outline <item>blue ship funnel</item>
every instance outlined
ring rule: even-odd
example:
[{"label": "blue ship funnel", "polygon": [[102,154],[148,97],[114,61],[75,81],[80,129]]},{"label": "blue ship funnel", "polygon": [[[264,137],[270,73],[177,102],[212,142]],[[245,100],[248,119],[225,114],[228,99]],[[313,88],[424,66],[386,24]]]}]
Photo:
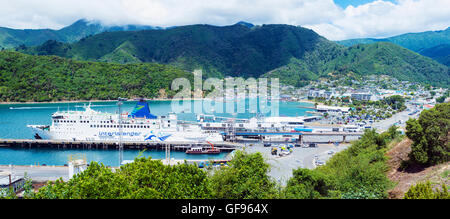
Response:
[{"label": "blue ship funnel", "polygon": [[129,116],[129,117],[134,118],[142,118],[151,119],[155,119],[158,117],[150,113],[150,109],[147,102],[144,100],[140,100],[136,105],[135,107]]}]

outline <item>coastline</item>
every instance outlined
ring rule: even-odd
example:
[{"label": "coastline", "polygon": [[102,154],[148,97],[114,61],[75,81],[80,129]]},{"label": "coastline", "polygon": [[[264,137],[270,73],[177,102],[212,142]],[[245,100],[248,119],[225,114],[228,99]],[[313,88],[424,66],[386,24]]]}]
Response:
[{"label": "coastline", "polygon": [[298,100],[293,102],[307,103],[312,104],[316,104],[317,103],[317,105],[326,105],[324,103],[320,102],[316,102],[311,100]]},{"label": "coastline", "polygon": [[[78,103],[99,102],[117,102],[117,100],[66,100],[62,101],[51,101],[35,102],[31,101],[23,102],[0,102],[0,105],[25,104],[51,104],[72,103]],[[170,99],[166,98],[156,98],[154,99],[144,99],[147,101],[172,101],[193,100],[212,100],[208,98],[194,98],[186,99],[174,98]],[[292,102],[306,103],[313,104],[317,103],[319,105],[324,105],[324,104],[320,102],[316,102],[308,100],[297,100],[299,101],[294,101]],[[133,99],[127,101],[131,102],[136,101],[138,100]]]},{"label": "coastline", "polygon": [[[97,102],[117,102],[117,100],[70,100],[67,101],[53,101],[47,102],[49,101],[39,102],[31,102],[33,101],[27,102],[0,102],[0,105],[19,104],[52,104],[71,103],[78,103]],[[146,101],[179,101],[184,99],[171,99],[161,98],[158,98],[154,99],[146,99]],[[206,100],[203,98],[191,98],[188,100]],[[127,100],[131,102],[136,101],[138,101],[133,99],[134,100]]]}]

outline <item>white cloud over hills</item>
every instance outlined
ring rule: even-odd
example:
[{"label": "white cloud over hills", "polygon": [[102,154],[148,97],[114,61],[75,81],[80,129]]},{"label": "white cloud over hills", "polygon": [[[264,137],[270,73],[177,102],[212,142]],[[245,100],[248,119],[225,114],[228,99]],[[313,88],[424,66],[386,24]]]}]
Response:
[{"label": "white cloud over hills", "polygon": [[409,32],[418,32],[444,29],[450,26],[450,0],[399,0],[394,3],[387,1],[378,0],[355,7],[351,6],[344,8],[339,7],[331,0],[188,0],[49,0],[0,0],[0,26],[21,29],[29,28],[33,29],[44,28],[58,29],[68,25],[79,19],[84,18],[92,20],[98,20],[107,25],[139,24],[166,27],[193,24],[229,25],[242,20],[256,24],[282,24],[300,25],[312,29],[331,40],[336,40],[365,37],[386,37]]}]

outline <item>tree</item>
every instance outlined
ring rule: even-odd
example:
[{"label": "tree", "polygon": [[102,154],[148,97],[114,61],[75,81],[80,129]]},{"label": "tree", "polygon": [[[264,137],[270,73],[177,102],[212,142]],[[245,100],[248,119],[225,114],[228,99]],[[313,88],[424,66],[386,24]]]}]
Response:
[{"label": "tree", "polygon": [[434,91],[430,91],[431,98],[432,96],[433,98],[436,94],[436,92]]},{"label": "tree", "polygon": [[387,132],[391,140],[392,139],[393,139],[399,136],[400,134],[398,130],[397,131],[398,127],[394,125],[392,125],[388,130]]},{"label": "tree", "polygon": [[95,162],[92,162],[86,170],[75,176],[66,183],[60,179],[43,187],[35,194],[34,198],[43,199],[158,199],[162,198],[167,199],[201,199],[210,198],[211,193],[206,172],[193,165],[184,164],[172,166],[163,165],[160,160],[151,160],[151,158],[136,158],[133,163],[127,164],[114,172],[109,168]]},{"label": "tree", "polygon": [[395,110],[399,110],[401,111],[405,109],[407,107],[404,104],[405,100],[402,96],[398,95],[395,95],[388,97],[383,100],[383,101],[393,109]]},{"label": "tree", "polygon": [[439,103],[443,103],[447,97],[445,96],[441,96],[438,98],[436,98],[436,102]]},{"label": "tree", "polygon": [[410,188],[405,194],[404,199],[450,199],[450,194],[447,189],[447,187],[444,183],[442,186],[442,191],[438,189],[437,188],[434,192],[433,190],[430,181],[425,182],[427,183],[419,183],[410,187]]},{"label": "tree", "polygon": [[269,170],[269,165],[264,160],[264,159],[260,153],[249,154],[242,151],[236,151],[229,165],[229,167],[220,169],[215,172],[211,179],[213,197],[220,199],[265,199],[278,197],[278,192],[275,181],[274,183],[267,174]]},{"label": "tree", "polygon": [[411,161],[415,163],[432,165],[449,161],[450,151],[450,147],[448,134],[450,131],[450,103],[444,103],[442,104],[438,104],[432,109],[423,111],[420,115],[418,119],[411,119],[407,121],[406,129],[407,129],[406,135],[413,141],[412,149],[409,155]]},{"label": "tree", "polygon": [[332,187],[332,182],[329,177],[324,174],[320,172],[301,168],[293,171],[293,176],[288,182],[283,194],[285,198],[304,199],[315,199],[329,196],[329,191]]}]

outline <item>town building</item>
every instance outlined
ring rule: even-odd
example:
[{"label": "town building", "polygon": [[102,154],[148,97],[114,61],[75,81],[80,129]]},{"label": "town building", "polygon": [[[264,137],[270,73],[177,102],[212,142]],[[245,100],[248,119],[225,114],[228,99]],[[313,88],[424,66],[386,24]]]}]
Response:
[{"label": "town building", "polygon": [[373,94],[367,93],[352,93],[351,96],[352,99],[363,101],[369,101],[371,99],[372,95]]}]

